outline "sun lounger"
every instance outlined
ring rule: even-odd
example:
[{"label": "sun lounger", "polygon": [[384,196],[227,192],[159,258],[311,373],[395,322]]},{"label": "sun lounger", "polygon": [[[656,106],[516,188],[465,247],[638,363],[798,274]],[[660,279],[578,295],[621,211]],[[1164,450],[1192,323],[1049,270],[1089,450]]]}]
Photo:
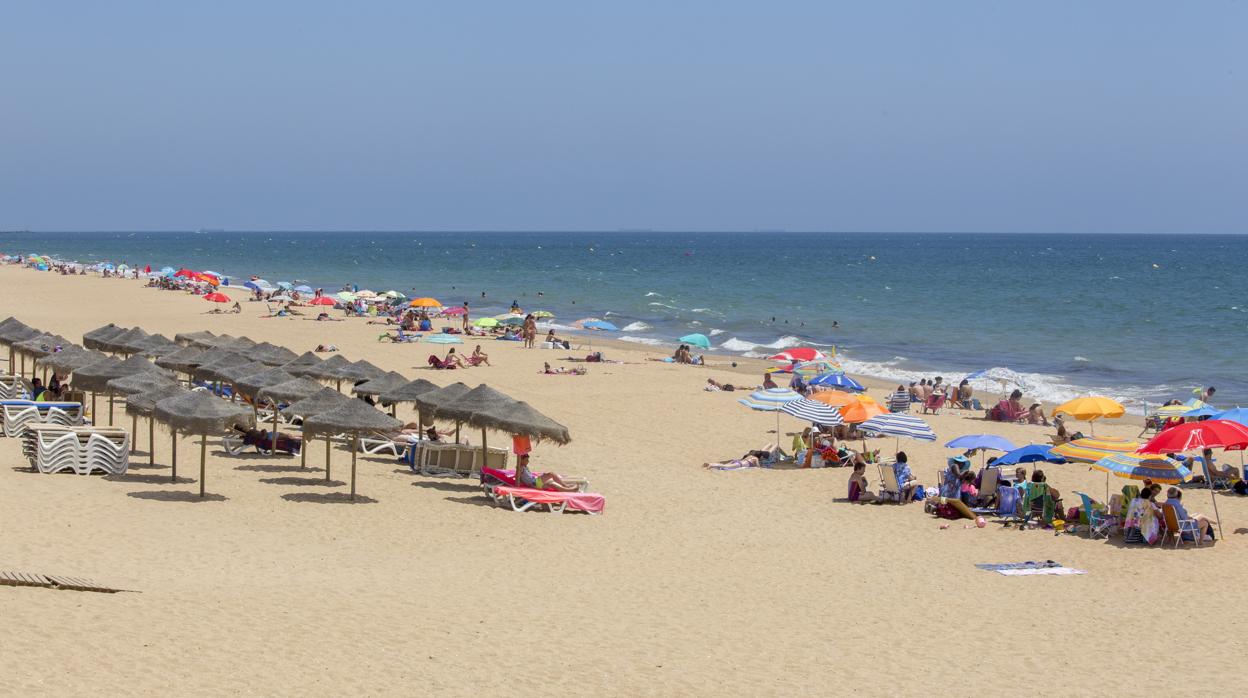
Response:
[{"label": "sun lounger", "polygon": [[0,399],[8,400],[21,399],[29,396],[29,387],[24,378],[16,376],[8,375],[4,375],[0,377]]},{"label": "sun lounger", "polygon": [[881,499],[897,502],[900,502],[902,497],[901,488],[897,480],[896,473],[892,465],[882,463],[877,465],[880,474],[881,488]]},{"label": "sun lounger", "polygon": [[498,448],[487,449],[486,462],[482,462],[481,448],[464,444],[442,443],[425,441],[420,444],[417,455],[418,469],[421,474],[431,476],[478,477],[483,467],[502,469],[506,467],[509,455],[509,450]]},{"label": "sun lounger", "polygon": [[130,445],[130,436],[124,429],[104,427],[69,427],[62,425],[34,424],[29,427],[23,437],[23,452],[33,467],[45,475],[68,470],[84,476],[97,471],[112,475],[124,474],[128,468]]},{"label": "sun lounger", "polygon": [[500,485],[495,488],[501,507],[505,502],[513,511],[522,512],[534,508],[544,507],[552,513],[562,514],[566,511],[578,511],[594,515],[602,514],[605,508],[605,498],[600,494],[576,492],[556,492]]},{"label": "sun lounger", "polygon": [[[515,476],[515,471],[511,469],[500,469],[485,467],[480,471],[480,480],[483,492],[497,504],[502,497],[496,491],[498,486],[516,487]],[[562,476],[564,482],[577,485],[579,492],[585,493],[589,491],[589,483],[587,479],[574,476]]]},{"label": "sun lounger", "polygon": [[74,426],[82,424],[82,403],[60,402],[39,402],[24,400],[0,400],[0,418],[3,424],[3,434],[11,438],[21,437],[30,423],[40,423],[61,424],[67,426]]},{"label": "sun lounger", "polygon": [[405,434],[387,435],[378,435],[363,436],[362,434],[359,440],[359,452],[370,455],[374,455],[386,453],[398,457],[404,453],[412,443],[410,438]]}]

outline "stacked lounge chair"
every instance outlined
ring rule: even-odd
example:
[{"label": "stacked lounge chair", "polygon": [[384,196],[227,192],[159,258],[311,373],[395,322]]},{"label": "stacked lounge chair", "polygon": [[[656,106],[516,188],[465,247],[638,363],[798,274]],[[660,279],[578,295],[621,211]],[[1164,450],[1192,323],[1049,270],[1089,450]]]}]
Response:
[{"label": "stacked lounge chair", "polygon": [[130,448],[130,436],[124,429],[115,427],[73,427],[56,424],[31,424],[23,435],[23,454],[39,472],[47,474],[65,471],[71,471],[81,475],[89,475],[96,470],[110,475],[120,475],[127,472]]},{"label": "stacked lounge chair", "polygon": [[82,424],[83,418],[82,404],[78,402],[38,402],[26,400],[1,400],[0,405],[0,419],[4,435],[13,438],[22,436],[28,425],[37,423],[58,424],[66,426],[76,426]]}]

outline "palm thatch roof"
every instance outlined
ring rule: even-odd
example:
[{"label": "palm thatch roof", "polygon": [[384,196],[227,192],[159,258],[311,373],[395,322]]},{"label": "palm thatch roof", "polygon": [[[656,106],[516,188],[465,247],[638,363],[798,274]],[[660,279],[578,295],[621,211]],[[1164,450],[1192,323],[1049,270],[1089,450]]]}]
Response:
[{"label": "palm thatch roof", "polygon": [[333,371],[341,368],[350,364],[351,362],[340,354],[336,354],[331,357],[317,364],[301,367],[297,367],[296,370],[288,370],[289,372],[319,380],[326,380],[334,378]]},{"label": "palm thatch roof", "polygon": [[234,384],[238,381],[272,368],[261,362],[253,361],[244,364],[215,369],[214,371],[215,379],[232,384]]},{"label": "palm thatch roof", "polygon": [[306,418],[339,407],[353,399],[332,388],[321,387],[319,391],[308,397],[292,403],[282,409],[282,413]]},{"label": "palm thatch roof", "polygon": [[471,423],[471,417],[478,413],[507,406],[518,402],[513,398],[484,384],[480,384],[456,399],[444,402],[436,411],[438,417],[445,419],[452,419]]},{"label": "palm thatch roof", "polygon": [[356,395],[365,396],[377,396],[388,390],[407,384],[409,381],[406,377],[399,373],[392,371],[354,386],[353,391]]},{"label": "palm thatch roof", "polygon": [[172,352],[156,358],[154,362],[157,366],[171,370],[189,373],[196,367],[200,365],[201,361],[205,355],[205,351],[195,347],[187,346]]},{"label": "palm thatch roof", "polygon": [[11,346],[16,343],[25,340],[44,334],[42,331],[25,325],[13,325],[9,328],[4,330],[0,330],[0,344]]},{"label": "palm thatch roof", "polygon": [[68,346],[76,346],[73,342],[62,336],[53,334],[41,334],[31,338],[17,342],[11,345],[14,350],[37,358],[54,353],[60,348]]},{"label": "palm thatch roof", "polygon": [[426,417],[436,416],[443,405],[459,398],[471,390],[463,382],[456,382],[438,389],[427,392],[416,397],[412,400],[420,411],[425,413]]},{"label": "palm thatch roof", "polygon": [[296,377],[279,368],[268,368],[261,371],[241,377],[233,382],[235,389],[243,395],[254,400],[256,393],[262,388],[292,380]]},{"label": "palm thatch roof", "polygon": [[133,356],[123,361],[113,359],[113,362],[98,362],[77,370],[73,374],[72,383],[75,388],[97,392],[104,392],[108,390],[108,381],[117,378],[143,373],[166,373],[161,369],[157,367],[148,360],[138,356]]},{"label": "palm thatch roof", "polygon": [[258,344],[253,340],[246,337],[240,337],[232,340],[227,343],[221,343],[217,344],[218,347],[226,349],[236,353],[244,353],[254,348]]},{"label": "palm thatch roof", "polygon": [[106,392],[123,395],[133,395],[169,385],[176,385],[177,381],[165,373],[145,372],[116,378],[108,381],[106,385]]},{"label": "palm thatch roof", "polygon": [[248,355],[256,359],[272,366],[281,366],[297,358],[297,355],[292,351],[284,347],[272,344],[267,342],[263,342],[252,349]]},{"label": "palm thatch roof", "polygon": [[125,412],[132,416],[148,416],[152,415],[157,402],[190,392],[176,383],[152,389],[141,393],[128,395],[126,399]]},{"label": "palm thatch roof", "polygon": [[333,371],[332,378],[338,380],[352,381],[369,380],[385,375],[386,371],[365,360],[361,360],[342,367]]},{"label": "palm thatch roof", "polygon": [[201,340],[215,339],[216,335],[210,331],[204,330],[175,334],[175,341],[185,346],[190,346]]},{"label": "palm thatch roof", "polygon": [[109,357],[101,353],[80,347],[76,345],[71,345],[59,351],[36,359],[36,365],[49,367],[54,372],[62,375],[71,373],[75,370],[103,360]]},{"label": "palm thatch roof", "polygon": [[11,316],[0,322],[0,341],[11,332],[25,329],[30,327],[29,326],[12,316]]},{"label": "palm thatch roof", "polygon": [[101,349],[116,353],[135,353],[134,344],[151,336],[144,330],[138,327],[134,327],[107,339],[100,341]]},{"label": "palm thatch roof", "polygon": [[257,391],[256,396],[257,400],[279,403],[290,403],[310,397],[322,390],[328,389],[312,379],[300,377],[264,387]]},{"label": "palm thatch roof", "polygon": [[562,445],[569,443],[571,439],[567,427],[554,421],[522,401],[512,401],[511,403],[476,413],[467,420],[470,425],[516,434],[526,435],[538,439],[548,439]]},{"label": "palm thatch roof", "polygon": [[346,403],[333,409],[305,418],[302,428],[306,434],[318,434],[363,433],[394,430],[403,426],[399,421],[360,400],[349,399]]},{"label": "palm thatch roof", "polygon": [[110,323],[106,325],[84,333],[82,343],[85,348],[106,351],[102,344],[103,341],[113,338],[126,331],[126,328]]},{"label": "palm thatch roof", "polygon": [[295,375],[303,375],[297,371],[305,368],[318,365],[322,363],[322,358],[312,351],[307,351],[297,357],[283,366],[287,371]]},{"label": "palm thatch roof", "polygon": [[162,356],[182,349],[183,346],[159,333],[151,335],[145,339],[135,343],[134,348],[142,355],[151,358]]},{"label": "palm thatch roof", "polygon": [[379,397],[380,402],[385,405],[408,402],[412,402],[421,395],[438,389],[437,385],[425,379],[416,379],[381,393]]},{"label": "palm thatch roof", "polygon": [[200,380],[220,380],[217,371],[251,363],[253,362],[246,357],[221,348],[216,348],[205,352],[199,365],[194,368],[191,375]]},{"label": "palm thatch roof", "polygon": [[218,434],[237,426],[251,427],[254,423],[250,410],[212,396],[205,391],[190,391],[177,396],[167,398],[156,403],[153,413],[154,419],[182,432],[197,434]]}]

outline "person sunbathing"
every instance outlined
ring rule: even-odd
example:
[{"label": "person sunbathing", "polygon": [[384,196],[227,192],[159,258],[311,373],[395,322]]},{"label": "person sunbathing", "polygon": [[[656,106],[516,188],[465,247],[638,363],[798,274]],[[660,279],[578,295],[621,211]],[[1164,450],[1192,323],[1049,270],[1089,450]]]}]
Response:
[{"label": "person sunbathing", "polygon": [[877,500],[876,494],[871,491],[865,474],[866,464],[855,464],[848,486],[848,500],[851,502],[863,502],[861,503],[873,502]]},{"label": "person sunbathing", "polygon": [[1223,479],[1235,481],[1240,479],[1240,471],[1231,465],[1219,466],[1215,463],[1212,450],[1207,448],[1202,451],[1202,458],[1208,471],[1210,477],[1216,480]]},{"label": "person sunbathing", "polygon": [[738,389],[734,385],[726,383],[720,383],[711,378],[707,378],[707,386],[703,389],[709,392],[724,391],[735,391]]},{"label": "person sunbathing", "polygon": [[318,344],[314,351],[314,352],[318,353],[322,353],[337,352],[339,348],[332,344],[327,345],[323,344]]},{"label": "person sunbathing", "polygon": [[461,356],[456,353],[456,349],[451,347],[442,362],[444,366],[455,366],[461,368],[468,368]]},{"label": "person sunbathing", "polygon": [[553,375],[584,375],[587,373],[587,369],[580,367],[569,369],[562,367],[552,368],[549,362],[545,362],[543,373]]},{"label": "person sunbathing", "polygon": [[764,467],[764,464],[772,462],[776,449],[775,444],[769,443],[763,449],[749,451],[740,458],[717,462],[706,462],[701,466],[707,469],[729,470]]},{"label": "person sunbathing", "polygon": [[1049,422],[1040,403],[1033,403],[1028,409],[1026,416],[1026,422],[1031,425],[1037,425],[1050,426]]},{"label": "person sunbathing", "polygon": [[472,354],[469,358],[468,361],[470,365],[475,366],[481,365],[490,366],[488,355],[483,352],[480,344],[476,345]]},{"label": "person sunbathing", "polygon": [[549,472],[534,474],[529,468],[529,454],[519,455],[515,476],[517,486],[550,491],[576,492],[580,488],[576,485],[565,482],[557,473]]}]

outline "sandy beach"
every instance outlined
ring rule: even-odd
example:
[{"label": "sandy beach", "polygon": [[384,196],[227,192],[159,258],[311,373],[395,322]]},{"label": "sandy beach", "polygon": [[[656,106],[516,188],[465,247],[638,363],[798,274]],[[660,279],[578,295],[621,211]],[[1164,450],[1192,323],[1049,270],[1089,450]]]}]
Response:
[{"label": "sandy beach", "polygon": [[[519,514],[491,507],[474,481],[421,477],[387,456],[360,459],[359,504],[342,502],[349,454],[337,451],[330,485],[323,480],[322,450],[311,449],[305,471],[294,458],[230,456],[210,441],[207,502],[194,497],[196,468],[179,469],[180,482],[168,482],[169,435],[158,427],[155,466],[141,452],[125,477],[42,475],[29,470],[16,440],[0,439],[0,568],[89,577],[135,593],[106,594],[0,587],[0,611],[11,634],[0,662],[7,692],[30,694],[304,694],[911,695],[973,691],[1083,695],[1124,689],[1128,680],[1161,694],[1208,695],[1231,685],[1248,613],[1239,608],[1248,502],[1234,495],[1217,497],[1227,539],[1203,548],[1146,548],[1039,530],[947,527],[915,505],[860,506],[844,502],[849,469],[706,471],[702,462],[732,458],[777,439],[774,415],[749,411],[730,393],[703,392],[706,378],[754,385],[768,363],[746,360],[738,366],[683,367],[644,360],[663,353],[594,337],[592,346],[624,364],[590,364],[588,376],[543,376],[542,362],[587,351],[524,350],[518,343],[483,341],[493,366],[450,372],[424,368],[436,345],[377,343],[381,328],[356,320],[324,322],[262,317],[264,304],[243,302],[242,315],[205,315],[210,305],[191,295],[145,289],[139,281],[53,275],[6,265],[0,269],[0,314],[73,339],[109,321],[165,334],[204,329],[278,343],[300,353],[323,343],[337,345],[344,356],[437,382],[487,383],[569,426],[572,444],[537,446],[533,469],[585,476],[608,499],[605,516]],[[927,419],[939,437],[935,444],[901,443],[921,481],[930,485],[950,453],[940,444],[962,434],[992,432],[1020,444],[1047,442],[1050,428],[984,422],[980,413],[945,410]],[[1044,467],[1071,507],[1079,490],[1103,499],[1106,478],[1079,463]],[[1050,560],[1088,571],[1084,576],[1011,578],[974,568],[975,563]],[[1096,434],[1135,438],[1138,420],[1097,423]],[[1190,511],[1213,515],[1209,492],[1189,488],[1184,497]],[[192,460],[192,441],[182,440],[179,464]],[[866,379],[879,398],[895,385]],[[803,425],[786,415],[780,423],[786,435]],[[877,439],[871,446],[891,453],[893,439]],[[148,429],[141,423],[136,440],[145,449]]]}]

